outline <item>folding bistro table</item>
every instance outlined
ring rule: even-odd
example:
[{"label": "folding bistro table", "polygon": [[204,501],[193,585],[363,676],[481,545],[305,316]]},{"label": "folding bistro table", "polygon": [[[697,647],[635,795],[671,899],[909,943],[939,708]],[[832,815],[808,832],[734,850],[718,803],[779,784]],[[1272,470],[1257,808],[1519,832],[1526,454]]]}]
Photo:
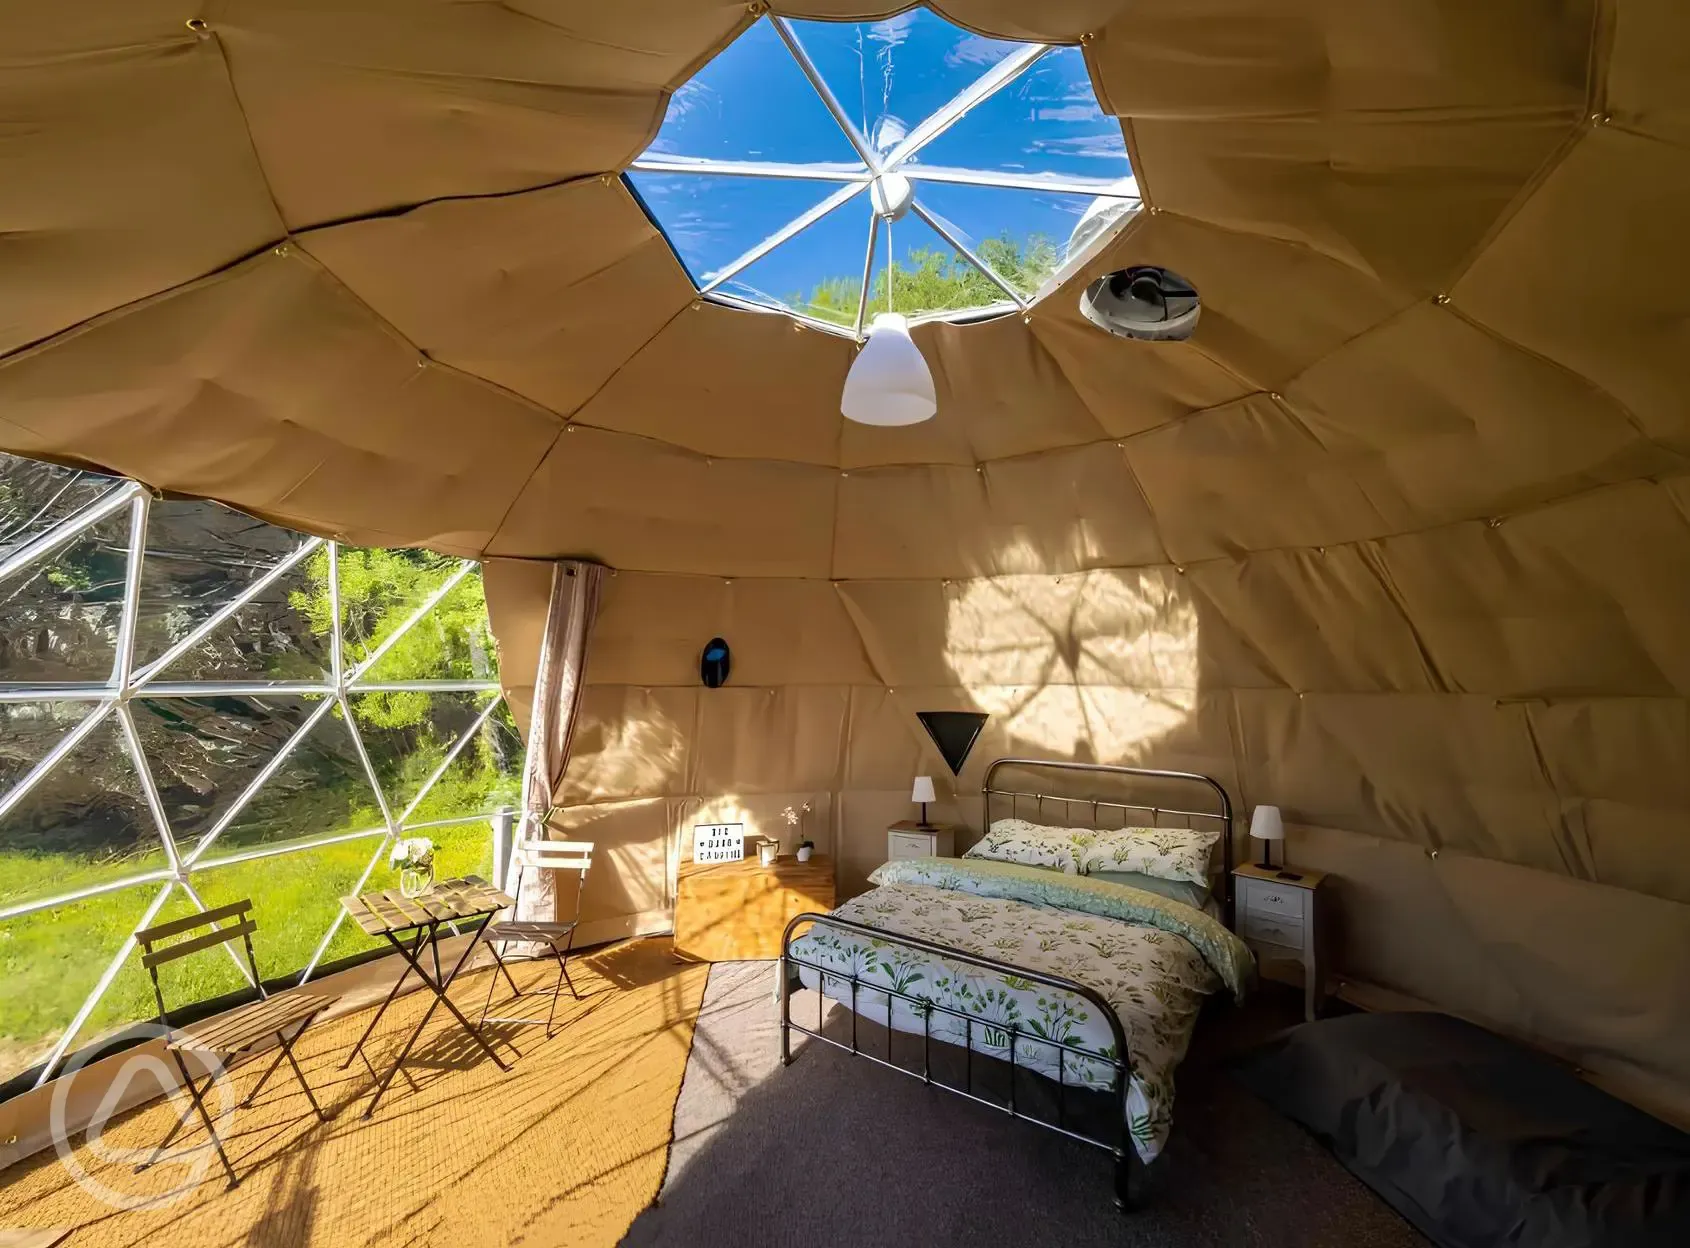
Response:
[{"label": "folding bistro table", "polygon": [[[492,916],[515,903],[511,897],[476,876],[438,882],[431,890],[417,897],[406,897],[396,889],[340,899],[348,915],[367,934],[387,939],[408,964],[341,1068],[345,1069],[356,1057],[413,970],[436,997],[410,1035],[391,1069],[379,1079],[377,1090],[363,1116],[369,1118],[438,1005],[443,1004],[480,1048],[503,1070],[510,1069],[446,995],[453,980],[466,963]],[[450,972],[443,974],[438,948],[442,927],[475,924],[469,942]],[[433,975],[422,964],[424,951],[432,955]]]}]

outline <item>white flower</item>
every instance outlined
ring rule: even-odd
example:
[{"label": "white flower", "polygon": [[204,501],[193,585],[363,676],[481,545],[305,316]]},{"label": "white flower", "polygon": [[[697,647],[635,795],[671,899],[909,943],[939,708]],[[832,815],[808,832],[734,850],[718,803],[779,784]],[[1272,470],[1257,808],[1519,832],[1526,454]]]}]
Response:
[{"label": "white flower", "polygon": [[390,854],[390,866],[401,868],[423,868],[431,865],[434,849],[433,842],[427,837],[403,838],[395,843]]}]

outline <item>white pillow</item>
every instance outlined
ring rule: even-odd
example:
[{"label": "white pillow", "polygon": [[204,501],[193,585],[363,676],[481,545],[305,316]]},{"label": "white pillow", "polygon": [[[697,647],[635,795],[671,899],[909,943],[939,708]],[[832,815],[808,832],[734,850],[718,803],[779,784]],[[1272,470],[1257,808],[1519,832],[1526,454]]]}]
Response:
[{"label": "white pillow", "polygon": [[1092,830],[1044,826],[1013,818],[995,820],[981,841],[970,847],[963,856],[1052,869],[1068,874],[1079,874],[1080,856],[1098,834]]},{"label": "white pillow", "polygon": [[1202,831],[1178,828],[1125,828],[1096,832],[1080,852],[1079,871],[1085,874],[1100,872],[1134,872],[1166,880],[1207,885],[1209,881],[1211,853],[1220,836],[1219,830]]}]

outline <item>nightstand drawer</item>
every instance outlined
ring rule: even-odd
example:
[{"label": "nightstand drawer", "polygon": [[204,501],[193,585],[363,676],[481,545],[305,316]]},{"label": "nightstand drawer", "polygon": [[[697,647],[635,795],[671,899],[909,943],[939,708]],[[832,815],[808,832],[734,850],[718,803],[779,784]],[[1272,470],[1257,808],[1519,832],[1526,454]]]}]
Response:
[{"label": "nightstand drawer", "polygon": [[1248,941],[1259,941],[1299,951],[1304,948],[1304,928],[1300,918],[1287,918],[1246,909],[1241,918],[1239,935]]},{"label": "nightstand drawer", "polygon": [[933,855],[933,836],[925,833],[893,832],[888,832],[888,859],[894,861],[918,858]]},{"label": "nightstand drawer", "polygon": [[1306,891],[1302,889],[1251,879],[1242,890],[1241,899],[1244,909],[1263,915],[1300,922],[1304,914],[1303,908]]}]

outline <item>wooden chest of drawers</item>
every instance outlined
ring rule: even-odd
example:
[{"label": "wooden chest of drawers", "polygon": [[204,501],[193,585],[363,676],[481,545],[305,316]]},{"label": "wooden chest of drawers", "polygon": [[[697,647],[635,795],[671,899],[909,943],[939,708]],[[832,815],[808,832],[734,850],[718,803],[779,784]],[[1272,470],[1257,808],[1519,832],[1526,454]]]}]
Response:
[{"label": "wooden chest of drawers", "polygon": [[786,922],[802,912],[830,912],[835,906],[834,862],[829,856],[815,855],[805,864],[788,854],[766,869],[753,856],[742,862],[715,864],[682,864],[679,874],[674,922],[674,949],[680,957],[710,962],[777,958]]}]

